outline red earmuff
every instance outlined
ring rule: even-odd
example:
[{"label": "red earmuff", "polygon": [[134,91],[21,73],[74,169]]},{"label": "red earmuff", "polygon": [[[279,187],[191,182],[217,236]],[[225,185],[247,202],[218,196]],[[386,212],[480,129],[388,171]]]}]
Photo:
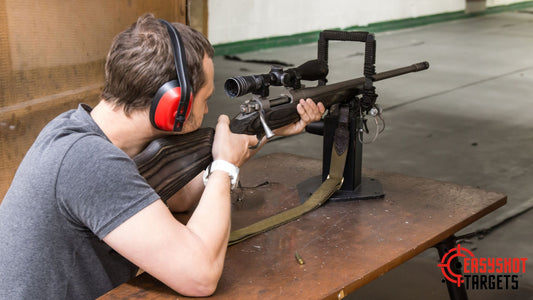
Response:
[{"label": "red earmuff", "polygon": [[162,130],[179,132],[182,130],[184,122],[186,121],[190,114],[193,98],[193,92],[189,80],[185,52],[183,47],[183,43],[179,34],[172,24],[164,20],[158,19],[166,27],[170,37],[177,76],[176,80],[169,81],[159,88],[154,97],[152,103],[150,110],[150,120],[152,125],[156,128]]},{"label": "red earmuff", "polygon": [[154,127],[166,131],[175,131],[174,128],[182,128],[183,124],[189,117],[193,101],[193,96],[191,92],[187,107],[179,107],[181,95],[181,88],[175,79],[166,83],[160,87],[153,99],[150,111],[150,119]]}]

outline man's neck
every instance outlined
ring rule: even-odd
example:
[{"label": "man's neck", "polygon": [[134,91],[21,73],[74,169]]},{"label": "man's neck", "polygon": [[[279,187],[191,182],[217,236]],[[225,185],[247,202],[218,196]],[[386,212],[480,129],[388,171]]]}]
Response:
[{"label": "man's neck", "polygon": [[147,111],[133,111],[127,116],[122,107],[117,107],[103,100],[91,110],[91,116],[97,124],[113,144],[121,149],[128,155],[132,157],[142,151],[150,141],[156,137],[156,133],[150,123]]}]

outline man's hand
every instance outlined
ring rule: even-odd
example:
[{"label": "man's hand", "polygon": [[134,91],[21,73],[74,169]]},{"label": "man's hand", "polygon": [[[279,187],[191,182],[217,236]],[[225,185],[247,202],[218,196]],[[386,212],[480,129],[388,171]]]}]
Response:
[{"label": "man's hand", "polygon": [[253,151],[248,150],[250,146],[255,146],[258,142],[257,137],[252,135],[238,134],[232,133],[229,128],[230,121],[227,115],[222,115],[218,118],[218,122],[216,128],[212,151],[213,158],[214,160],[221,159],[229,162],[239,167],[253,155]]},{"label": "man's hand", "polygon": [[300,99],[299,103],[297,106],[297,110],[300,116],[300,120],[296,122],[274,130],[274,133],[279,136],[287,136],[297,134],[303,131],[307,125],[312,122],[319,121],[324,113],[325,109],[324,105],[321,103],[316,104],[312,99],[308,98],[307,100]]}]

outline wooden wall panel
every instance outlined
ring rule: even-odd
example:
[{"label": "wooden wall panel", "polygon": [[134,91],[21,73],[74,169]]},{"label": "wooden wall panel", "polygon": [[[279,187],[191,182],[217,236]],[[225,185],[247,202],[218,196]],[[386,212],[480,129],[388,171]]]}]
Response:
[{"label": "wooden wall panel", "polygon": [[186,23],[186,0],[95,0],[91,1],[77,0],[66,1],[58,0],[39,1],[21,0],[0,0],[0,202],[3,197],[22,158],[44,125],[63,111],[74,108],[81,102],[95,105],[98,101],[104,78],[103,68],[106,55],[113,37],[132,23],[142,14],[152,12],[155,16],[175,22]]},{"label": "wooden wall panel", "polygon": [[188,21],[189,25],[197,30],[202,33],[205,37],[209,38],[208,35],[208,0],[196,0],[188,3]]}]

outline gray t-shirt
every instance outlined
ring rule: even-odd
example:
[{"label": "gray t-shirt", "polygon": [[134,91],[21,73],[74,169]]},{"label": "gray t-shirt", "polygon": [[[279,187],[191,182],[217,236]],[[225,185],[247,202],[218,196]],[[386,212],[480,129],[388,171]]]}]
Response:
[{"label": "gray t-shirt", "polygon": [[77,109],[62,114],[49,123],[42,131],[19,166],[10,188],[0,206],[0,299],[93,299],[133,277],[138,268],[101,241],[106,235],[126,220],[159,198],[155,192],[138,172],[135,163],[123,151],[112,144],[90,116],[90,107],[81,104]]}]

